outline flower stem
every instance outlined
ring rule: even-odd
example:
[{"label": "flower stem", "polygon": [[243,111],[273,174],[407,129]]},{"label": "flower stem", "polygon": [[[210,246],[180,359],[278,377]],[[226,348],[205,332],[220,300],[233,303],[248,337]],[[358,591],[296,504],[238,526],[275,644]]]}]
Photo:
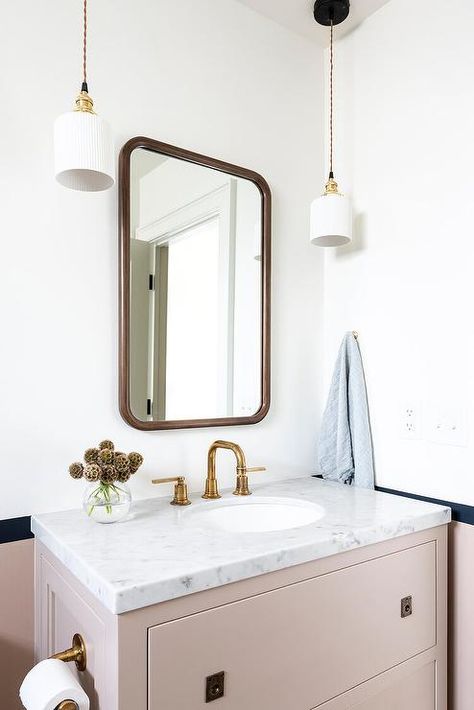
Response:
[{"label": "flower stem", "polygon": [[122,493],[124,493],[123,489],[113,483],[105,483],[100,481],[98,486],[93,490],[89,496],[89,500],[91,504],[87,507],[87,512],[89,516],[93,513],[95,507],[104,503],[107,514],[112,514],[113,510],[112,498],[111,493],[115,493],[115,494],[119,500]]}]

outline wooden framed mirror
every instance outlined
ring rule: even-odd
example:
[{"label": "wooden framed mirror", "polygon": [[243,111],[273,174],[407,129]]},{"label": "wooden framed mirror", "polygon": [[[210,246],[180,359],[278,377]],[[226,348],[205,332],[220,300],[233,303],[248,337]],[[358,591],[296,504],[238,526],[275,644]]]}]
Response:
[{"label": "wooden framed mirror", "polygon": [[137,429],[154,430],[255,424],[266,416],[270,403],[270,294],[271,262],[271,194],[267,182],[255,172],[148,138],[136,137],[128,141],[121,150],[119,164],[119,234],[120,248],[119,396],[121,413],[126,422]]}]

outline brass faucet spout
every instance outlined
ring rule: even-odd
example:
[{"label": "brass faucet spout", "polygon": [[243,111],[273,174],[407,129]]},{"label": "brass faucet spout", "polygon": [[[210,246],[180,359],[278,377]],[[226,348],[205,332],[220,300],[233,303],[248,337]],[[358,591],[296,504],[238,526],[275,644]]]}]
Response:
[{"label": "brass faucet spout", "polygon": [[208,453],[208,465],[205,491],[202,497],[206,499],[216,499],[221,497],[218,490],[218,486],[216,474],[216,458],[217,450],[221,448],[231,450],[235,454],[237,462],[237,468],[246,469],[246,462],[244,454],[240,446],[232,442],[221,440],[217,440],[211,444]]},{"label": "brass faucet spout", "polygon": [[243,450],[239,445],[229,441],[217,440],[210,447],[208,453],[208,466],[205,491],[202,497],[206,499],[216,499],[221,497],[219,493],[216,474],[216,455],[219,448],[231,450],[235,455],[237,464],[236,469],[237,478],[236,483],[236,487],[234,491],[234,495],[250,495],[250,491],[248,485],[248,473],[254,471],[261,471],[266,469],[262,467],[252,468],[248,468]]}]

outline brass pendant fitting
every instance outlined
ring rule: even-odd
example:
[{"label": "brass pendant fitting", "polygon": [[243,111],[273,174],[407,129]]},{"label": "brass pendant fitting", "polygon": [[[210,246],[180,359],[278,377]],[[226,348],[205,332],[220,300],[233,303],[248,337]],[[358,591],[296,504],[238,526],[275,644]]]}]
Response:
[{"label": "brass pendant fitting", "polygon": [[93,100],[86,91],[81,91],[76,98],[75,105],[75,111],[85,112],[94,114],[95,112],[93,109]]}]

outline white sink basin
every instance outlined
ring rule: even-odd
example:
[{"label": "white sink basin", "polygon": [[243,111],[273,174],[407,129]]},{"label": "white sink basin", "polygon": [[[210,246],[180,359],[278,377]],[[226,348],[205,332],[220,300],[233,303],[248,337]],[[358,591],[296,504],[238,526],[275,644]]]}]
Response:
[{"label": "white sink basin", "polygon": [[228,532],[269,532],[297,528],[312,524],[324,516],[324,509],[317,504],[290,498],[260,497],[241,499],[228,499],[202,504],[189,511],[188,520],[203,527],[210,527]]}]

